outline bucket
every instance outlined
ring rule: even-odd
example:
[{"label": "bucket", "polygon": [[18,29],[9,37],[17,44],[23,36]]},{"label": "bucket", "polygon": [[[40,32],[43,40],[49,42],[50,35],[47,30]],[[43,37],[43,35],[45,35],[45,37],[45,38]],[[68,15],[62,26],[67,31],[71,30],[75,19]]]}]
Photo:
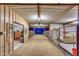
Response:
[{"label": "bucket", "polygon": [[76,48],[72,48],[72,52],[73,56],[77,56],[77,49]]}]

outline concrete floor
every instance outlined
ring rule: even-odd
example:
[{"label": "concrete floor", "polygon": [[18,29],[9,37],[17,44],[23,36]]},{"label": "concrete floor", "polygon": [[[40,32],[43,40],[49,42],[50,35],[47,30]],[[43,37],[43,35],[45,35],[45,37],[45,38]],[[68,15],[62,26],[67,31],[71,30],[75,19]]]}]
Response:
[{"label": "concrete floor", "polygon": [[46,36],[42,35],[36,35],[30,38],[28,44],[27,42],[24,46],[17,50],[13,52],[12,56],[63,56],[64,54],[56,47],[50,42]]},{"label": "concrete floor", "polygon": [[15,50],[23,46],[23,45],[24,44],[19,41],[14,41],[14,50]]}]

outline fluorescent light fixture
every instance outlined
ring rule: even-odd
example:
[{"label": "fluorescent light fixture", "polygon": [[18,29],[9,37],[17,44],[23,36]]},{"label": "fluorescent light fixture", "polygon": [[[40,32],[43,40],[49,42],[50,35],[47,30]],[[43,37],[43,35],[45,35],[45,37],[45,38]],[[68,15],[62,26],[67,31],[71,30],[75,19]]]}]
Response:
[{"label": "fluorescent light fixture", "polygon": [[78,24],[78,21],[74,21],[73,24]]},{"label": "fluorescent light fixture", "polygon": [[38,20],[38,21],[39,23],[41,19],[40,18],[39,16],[37,20]]},{"label": "fluorescent light fixture", "polygon": [[77,19],[77,17],[72,18],[74,17],[71,18],[66,21],[73,21]]},{"label": "fluorescent light fixture", "polygon": [[31,17],[28,17],[32,20],[37,20],[37,15],[28,15]]},{"label": "fluorescent light fixture", "polygon": [[31,24],[31,26],[47,26],[47,24]]},{"label": "fluorescent light fixture", "polygon": [[42,20],[47,20],[48,18],[48,16],[46,15],[42,15],[40,16]]},{"label": "fluorescent light fixture", "polygon": [[37,15],[29,15],[29,19],[34,20],[36,20],[40,21],[40,19],[43,20],[47,20],[48,18],[48,16],[46,15],[40,15],[40,17],[39,19]]}]

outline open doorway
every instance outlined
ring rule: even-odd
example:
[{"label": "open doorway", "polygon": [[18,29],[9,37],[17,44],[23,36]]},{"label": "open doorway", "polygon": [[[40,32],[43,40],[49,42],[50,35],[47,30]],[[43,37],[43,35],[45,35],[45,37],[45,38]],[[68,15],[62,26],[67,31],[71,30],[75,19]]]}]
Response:
[{"label": "open doorway", "polygon": [[20,24],[21,23],[14,22],[13,27],[14,39],[14,50],[19,48],[23,45],[24,41],[24,25]]}]

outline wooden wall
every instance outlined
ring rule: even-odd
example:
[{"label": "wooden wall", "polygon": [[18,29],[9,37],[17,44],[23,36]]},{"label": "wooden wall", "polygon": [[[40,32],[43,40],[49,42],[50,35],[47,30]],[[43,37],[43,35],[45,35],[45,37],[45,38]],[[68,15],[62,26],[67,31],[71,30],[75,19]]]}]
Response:
[{"label": "wooden wall", "polygon": [[13,22],[17,22],[23,24],[24,26],[24,42],[26,43],[28,40],[28,34],[29,36],[28,29],[28,24],[22,17],[17,14],[11,9],[6,5],[0,5],[0,32],[4,32],[2,33],[4,34],[0,35],[0,55],[4,56],[5,54],[6,56],[9,55],[13,52],[13,41],[14,43],[13,34]]},{"label": "wooden wall", "polygon": [[[0,32],[3,32],[4,33],[5,29],[4,31],[4,5],[0,5]],[[0,55],[4,55],[4,37],[5,39],[4,35],[5,36],[3,33],[1,36],[0,34]]]}]

